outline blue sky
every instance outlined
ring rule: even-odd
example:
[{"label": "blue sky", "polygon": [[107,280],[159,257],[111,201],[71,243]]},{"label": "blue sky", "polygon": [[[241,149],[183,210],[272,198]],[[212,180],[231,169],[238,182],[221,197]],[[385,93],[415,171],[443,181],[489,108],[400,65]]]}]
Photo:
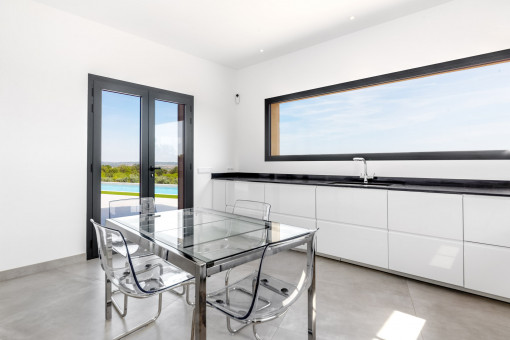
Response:
[{"label": "blue sky", "polygon": [[510,150],[510,62],[488,66],[427,77],[313,98],[280,104],[280,142],[282,155],[389,152],[491,150]]},{"label": "blue sky", "polygon": [[[102,92],[102,162],[139,162],[140,138],[140,97],[105,91]],[[156,162],[177,162],[178,146],[177,104],[157,100],[155,108],[156,112],[155,120],[156,120],[155,152]]]}]

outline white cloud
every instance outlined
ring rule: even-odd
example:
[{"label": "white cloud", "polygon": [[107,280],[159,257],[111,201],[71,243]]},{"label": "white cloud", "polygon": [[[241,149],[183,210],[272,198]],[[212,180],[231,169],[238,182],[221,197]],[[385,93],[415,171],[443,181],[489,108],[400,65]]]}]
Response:
[{"label": "white cloud", "polygon": [[179,153],[179,122],[166,122],[168,123],[157,124],[155,128],[155,162],[177,162],[177,157]]}]

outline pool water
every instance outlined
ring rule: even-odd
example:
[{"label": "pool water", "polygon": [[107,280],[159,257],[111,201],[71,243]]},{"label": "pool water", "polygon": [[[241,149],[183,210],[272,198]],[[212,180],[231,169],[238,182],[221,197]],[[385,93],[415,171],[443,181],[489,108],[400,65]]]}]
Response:
[{"label": "pool water", "polygon": [[[139,193],[139,183],[118,183],[102,182],[101,185],[101,191],[115,191],[120,192]],[[156,184],[155,187],[155,193],[157,194],[174,195],[178,195],[178,190],[177,186],[160,185]]]}]

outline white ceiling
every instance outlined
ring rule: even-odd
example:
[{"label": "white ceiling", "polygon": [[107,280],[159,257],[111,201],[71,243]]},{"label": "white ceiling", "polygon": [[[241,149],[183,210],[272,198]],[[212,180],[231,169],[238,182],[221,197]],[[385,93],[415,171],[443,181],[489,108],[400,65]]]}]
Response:
[{"label": "white ceiling", "polygon": [[196,0],[36,0],[36,1],[153,41],[226,66],[238,69],[270,59],[344,35],[353,32],[451,1],[450,0]]}]

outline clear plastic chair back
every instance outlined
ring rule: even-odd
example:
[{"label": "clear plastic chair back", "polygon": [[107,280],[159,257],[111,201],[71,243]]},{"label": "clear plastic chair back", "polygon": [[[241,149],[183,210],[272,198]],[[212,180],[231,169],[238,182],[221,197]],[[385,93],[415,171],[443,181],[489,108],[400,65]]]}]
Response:
[{"label": "clear plastic chair back", "polygon": [[[268,321],[281,315],[310,287],[313,270],[313,251],[309,254],[289,250],[289,245],[297,240],[282,242],[267,245],[261,253],[261,260],[254,266],[256,270],[242,279],[231,283],[227,287],[209,295],[208,302],[212,306],[221,310],[228,315],[240,321]],[[309,236],[315,243],[315,230],[311,235],[300,237],[304,240]]]},{"label": "clear plastic chair back", "polygon": [[140,214],[144,215],[148,214],[152,214],[156,212],[154,198],[150,197],[144,197],[140,198],[124,199],[118,200],[114,200],[109,202],[109,218],[116,218],[126,216],[131,216]]},{"label": "clear plastic chair back", "polygon": [[[94,226],[97,238],[100,257],[102,266],[108,279],[125,294],[132,296],[136,296],[151,295],[158,292],[180,284],[194,277],[193,276],[181,270],[159,257],[154,255],[137,258],[131,258],[128,251],[126,242],[121,232],[102,226],[91,219]],[[124,250],[120,252],[114,252],[112,240],[121,239]]]},{"label": "clear plastic chair back", "polygon": [[269,220],[271,204],[261,202],[246,200],[236,200],[233,210],[233,213],[239,215],[268,221]]}]

